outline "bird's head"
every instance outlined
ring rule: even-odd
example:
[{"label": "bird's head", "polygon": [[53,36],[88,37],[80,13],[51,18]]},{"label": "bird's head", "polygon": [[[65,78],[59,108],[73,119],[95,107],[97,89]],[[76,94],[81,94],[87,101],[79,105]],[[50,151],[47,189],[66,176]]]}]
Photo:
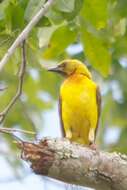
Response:
[{"label": "bird's head", "polygon": [[92,78],[91,74],[87,68],[86,65],[81,62],[81,61],[73,59],[67,59],[69,60],[65,60],[63,61],[55,67],[47,69],[50,71],[57,72],[63,75],[68,76],[69,76],[75,73],[76,74],[84,74],[86,76],[91,79]]}]

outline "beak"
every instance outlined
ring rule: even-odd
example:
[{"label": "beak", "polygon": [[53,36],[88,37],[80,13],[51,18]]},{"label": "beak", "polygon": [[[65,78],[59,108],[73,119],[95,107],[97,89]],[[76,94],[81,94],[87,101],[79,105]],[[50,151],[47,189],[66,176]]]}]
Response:
[{"label": "beak", "polygon": [[48,71],[60,73],[58,74],[64,74],[62,67],[59,65],[58,66],[51,68],[48,69]]},{"label": "beak", "polygon": [[55,72],[59,72],[59,68],[57,67],[51,67],[53,68],[49,68],[48,71]]}]

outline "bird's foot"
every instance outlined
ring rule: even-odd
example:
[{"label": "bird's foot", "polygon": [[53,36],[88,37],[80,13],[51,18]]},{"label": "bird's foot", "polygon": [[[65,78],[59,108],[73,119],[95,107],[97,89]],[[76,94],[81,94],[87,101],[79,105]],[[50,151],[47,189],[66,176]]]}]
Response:
[{"label": "bird's foot", "polygon": [[89,148],[93,150],[98,151],[98,146],[94,143],[90,143]]}]

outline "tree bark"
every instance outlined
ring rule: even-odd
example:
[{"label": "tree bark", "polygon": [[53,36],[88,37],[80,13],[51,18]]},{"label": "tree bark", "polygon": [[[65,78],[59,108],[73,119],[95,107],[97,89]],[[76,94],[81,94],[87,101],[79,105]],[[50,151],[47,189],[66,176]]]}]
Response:
[{"label": "tree bark", "polygon": [[46,138],[35,144],[35,143],[24,142],[19,144],[22,151],[21,158],[31,163],[31,167],[36,174],[44,175],[70,184],[74,184],[93,188],[97,190],[127,190],[127,157],[118,153],[109,153],[101,151],[95,151],[83,146],[73,143],[72,143],[65,139],[48,139]]}]

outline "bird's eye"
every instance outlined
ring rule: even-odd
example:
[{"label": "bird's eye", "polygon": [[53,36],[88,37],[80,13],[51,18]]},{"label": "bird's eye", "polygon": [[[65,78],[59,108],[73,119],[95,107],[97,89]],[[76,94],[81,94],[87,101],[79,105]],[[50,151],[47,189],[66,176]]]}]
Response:
[{"label": "bird's eye", "polygon": [[63,69],[64,68],[66,67],[66,62],[63,62],[65,63],[61,63],[63,64],[61,65]]}]

